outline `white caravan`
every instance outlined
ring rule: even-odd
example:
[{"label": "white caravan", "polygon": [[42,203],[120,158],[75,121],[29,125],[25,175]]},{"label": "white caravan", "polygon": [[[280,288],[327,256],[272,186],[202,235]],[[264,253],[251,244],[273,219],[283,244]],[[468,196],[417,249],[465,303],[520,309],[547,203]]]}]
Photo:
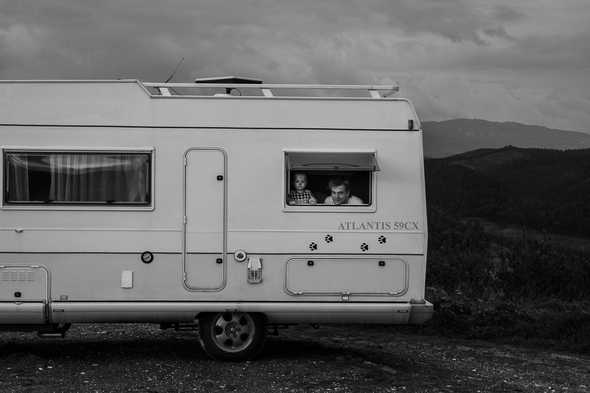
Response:
[{"label": "white caravan", "polygon": [[106,322],[151,322],[174,327],[199,325],[200,339],[207,354],[220,359],[249,359],[260,351],[267,328],[297,323],[352,323],[421,324],[432,316],[432,305],[424,299],[427,241],[427,229],[421,124],[410,101],[390,97],[392,86],[272,85],[249,79],[228,77],[187,83],[146,83],[135,80],[75,81],[0,81],[1,202],[0,207],[0,330],[38,330],[42,336],[63,335],[71,323]]}]

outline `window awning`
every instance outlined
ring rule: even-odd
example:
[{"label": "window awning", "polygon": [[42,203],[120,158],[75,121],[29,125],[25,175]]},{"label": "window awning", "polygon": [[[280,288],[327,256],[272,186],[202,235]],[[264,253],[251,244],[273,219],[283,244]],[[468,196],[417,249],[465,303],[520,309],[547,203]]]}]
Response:
[{"label": "window awning", "polygon": [[291,170],[314,171],[325,170],[348,171],[380,171],[375,152],[317,152],[286,152],[287,169]]}]

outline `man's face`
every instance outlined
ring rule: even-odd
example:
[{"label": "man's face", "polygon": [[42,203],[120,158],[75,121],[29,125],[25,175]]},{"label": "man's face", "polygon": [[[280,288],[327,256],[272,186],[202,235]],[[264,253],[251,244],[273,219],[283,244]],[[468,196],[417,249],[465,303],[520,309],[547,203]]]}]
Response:
[{"label": "man's face", "polygon": [[332,200],[335,205],[345,204],[348,200],[350,192],[347,190],[345,185],[341,185],[339,186],[335,186],[331,188],[331,194]]}]

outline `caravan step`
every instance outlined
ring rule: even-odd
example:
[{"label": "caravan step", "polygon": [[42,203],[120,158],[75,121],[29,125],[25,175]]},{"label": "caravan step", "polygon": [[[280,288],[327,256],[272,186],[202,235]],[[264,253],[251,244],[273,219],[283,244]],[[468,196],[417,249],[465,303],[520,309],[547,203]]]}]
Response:
[{"label": "caravan step", "polygon": [[159,328],[163,330],[167,329],[172,328],[176,331],[198,331],[199,327],[199,325],[195,323],[161,323]]},{"label": "caravan step", "polygon": [[69,323],[59,325],[52,325],[44,329],[40,329],[37,333],[38,337],[43,338],[65,338],[66,333],[72,325]]}]

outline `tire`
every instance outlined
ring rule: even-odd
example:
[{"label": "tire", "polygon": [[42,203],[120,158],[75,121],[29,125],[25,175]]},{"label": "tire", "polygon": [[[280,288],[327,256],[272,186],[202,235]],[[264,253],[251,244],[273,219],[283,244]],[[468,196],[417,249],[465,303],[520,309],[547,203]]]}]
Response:
[{"label": "tire", "polygon": [[200,341],[204,351],[213,359],[227,361],[236,361],[249,360],[254,358],[262,351],[265,340],[265,320],[262,314],[234,312],[222,312],[218,313],[207,313],[199,315],[199,333]]}]

